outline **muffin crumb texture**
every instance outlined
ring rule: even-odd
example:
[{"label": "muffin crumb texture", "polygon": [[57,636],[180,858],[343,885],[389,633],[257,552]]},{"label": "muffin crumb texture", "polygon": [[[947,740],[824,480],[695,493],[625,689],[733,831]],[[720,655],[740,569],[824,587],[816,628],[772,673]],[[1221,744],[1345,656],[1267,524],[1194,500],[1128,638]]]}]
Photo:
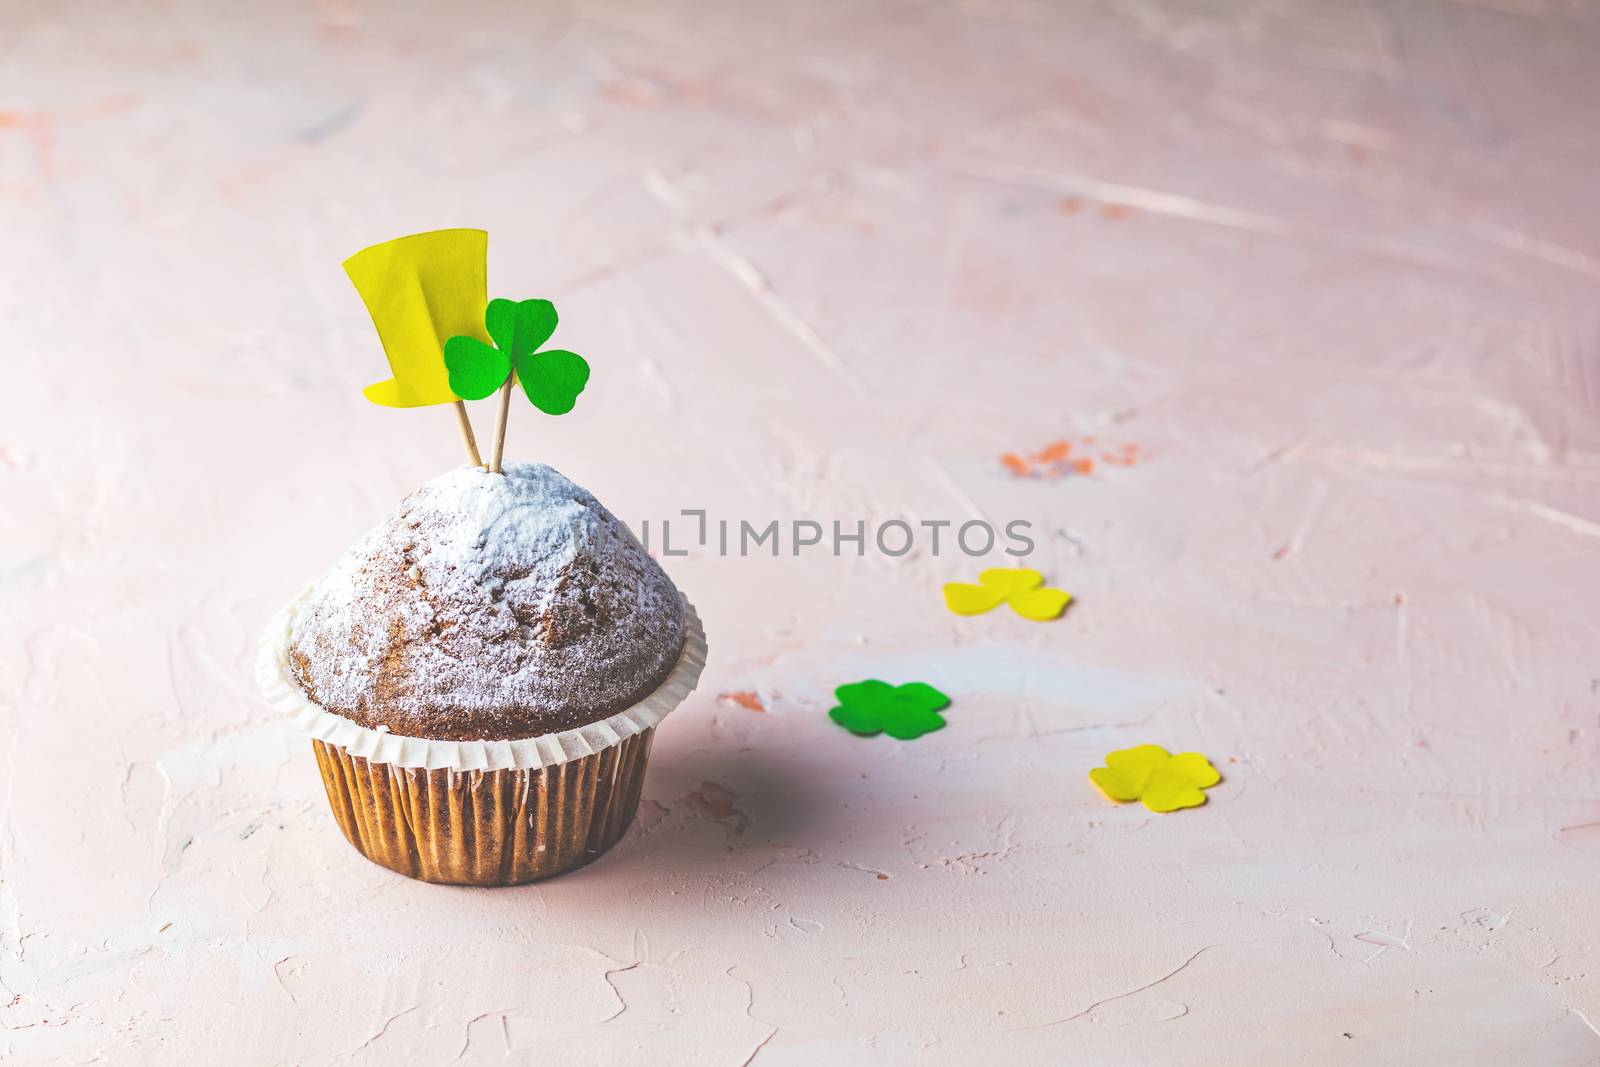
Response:
[{"label": "muffin crumb texture", "polygon": [[291,634],[289,657],[295,679],[316,704],[369,728],[439,740],[501,740],[534,736],[595,722],[644,698],[669,674],[684,644],[684,621],[677,589],[626,528],[589,493],[547,466],[511,465],[502,476],[471,467],[453,471],[425,484],[348,552],[302,603]]}]

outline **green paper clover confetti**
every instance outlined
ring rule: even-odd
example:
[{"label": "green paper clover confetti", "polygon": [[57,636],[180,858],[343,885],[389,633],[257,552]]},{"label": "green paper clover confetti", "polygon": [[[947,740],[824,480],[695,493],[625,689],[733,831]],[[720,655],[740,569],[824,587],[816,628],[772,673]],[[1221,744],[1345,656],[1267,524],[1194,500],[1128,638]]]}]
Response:
[{"label": "green paper clover confetti", "polygon": [[469,336],[453,336],[445,343],[443,352],[452,391],[464,400],[485,399],[504,385],[514,371],[530,402],[547,414],[560,415],[571,411],[591,372],[585,359],[573,352],[557,349],[539,351],[540,346],[552,337],[559,319],[552,303],[546,300],[512,301],[499,298],[488,303],[485,313],[485,328],[494,342],[493,347]]},{"label": "green paper clover confetti", "polygon": [[878,679],[838,686],[834,693],[839,704],[828,712],[831,719],[852,733],[867,737],[882,732],[900,740],[909,740],[944,727],[947,722],[937,712],[951,704],[949,697],[926,683],[914,682],[893,686]]}]

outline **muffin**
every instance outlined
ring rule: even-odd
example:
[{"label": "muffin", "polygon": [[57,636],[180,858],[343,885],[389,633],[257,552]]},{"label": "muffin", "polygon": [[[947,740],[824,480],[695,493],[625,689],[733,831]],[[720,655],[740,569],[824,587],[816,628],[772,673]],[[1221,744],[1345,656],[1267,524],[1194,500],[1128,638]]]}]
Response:
[{"label": "muffin", "polygon": [[515,884],[553,875],[587,862],[619,839],[636,810],[654,727],[693,689],[704,661],[705,642],[693,610],[629,530],[585,490],[547,466],[525,463],[497,473],[469,467],[443,474],[416,491],[274,621],[262,644],[261,681],[270,698],[310,733],[332,809],[347,839],[372,861],[425,881],[480,885]]}]

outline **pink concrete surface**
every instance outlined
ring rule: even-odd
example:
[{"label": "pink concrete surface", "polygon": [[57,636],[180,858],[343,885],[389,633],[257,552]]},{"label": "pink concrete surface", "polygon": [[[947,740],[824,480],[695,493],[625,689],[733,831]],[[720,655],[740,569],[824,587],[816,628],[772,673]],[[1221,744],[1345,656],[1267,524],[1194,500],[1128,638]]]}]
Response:
[{"label": "pink concrete surface", "polygon": [[[175,3],[6,5],[0,20],[0,1059],[8,1064],[989,1063],[1593,1064],[1600,1061],[1600,120],[1600,6],[1584,0],[649,3]],[[1057,624],[945,612],[938,585],[979,569],[960,555],[724,558],[701,547],[663,562],[704,614],[713,654],[700,692],[662,728],[637,823],[613,853],[576,875],[520,890],[466,891],[414,883],[366,863],[337,834],[308,747],[255,696],[252,657],[266,618],[408,491],[460,459],[448,409],[397,412],[366,405],[358,388],[385,375],[373,330],[338,263],[366,243],[449,224],[488,227],[492,294],[551,297],[596,375],[575,413],[557,421],[517,405],[508,453],[555,464],[633,523],[703,507],[716,520],[1033,521],[1036,565],[1079,600]],[[1108,750],[1146,742],[1207,753],[1226,776],[1204,808],[1167,816],[1108,803],[1085,778]],[[866,677],[930,681],[954,696],[947,729],[910,743],[852,738],[825,719],[833,686]],[[1038,454],[1096,458],[1136,443],[1137,460],[1079,471]]]}]

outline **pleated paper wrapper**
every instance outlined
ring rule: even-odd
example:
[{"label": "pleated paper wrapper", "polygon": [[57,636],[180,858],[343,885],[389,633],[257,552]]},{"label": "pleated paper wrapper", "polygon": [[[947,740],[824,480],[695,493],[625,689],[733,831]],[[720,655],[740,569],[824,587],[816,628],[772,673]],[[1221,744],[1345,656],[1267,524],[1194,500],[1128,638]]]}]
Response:
[{"label": "pleated paper wrapper", "polygon": [[700,620],[688,600],[683,601],[686,637],[679,659],[666,679],[643,700],[598,722],[555,733],[508,741],[443,741],[402,736],[366,728],[320,707],[307,697],[289,670],[288,649],[294,618],[310,587],[272,619],[261,640],[256,679],[267,700],[310,736],[333,813],[347,839],[370,860],[411,877],[432,882],[486,886],[519,884],[548,877],[587,863],[620,839],[638,807],[649,750],[656,726],[694,690],[705,663],[707,647]]}]

